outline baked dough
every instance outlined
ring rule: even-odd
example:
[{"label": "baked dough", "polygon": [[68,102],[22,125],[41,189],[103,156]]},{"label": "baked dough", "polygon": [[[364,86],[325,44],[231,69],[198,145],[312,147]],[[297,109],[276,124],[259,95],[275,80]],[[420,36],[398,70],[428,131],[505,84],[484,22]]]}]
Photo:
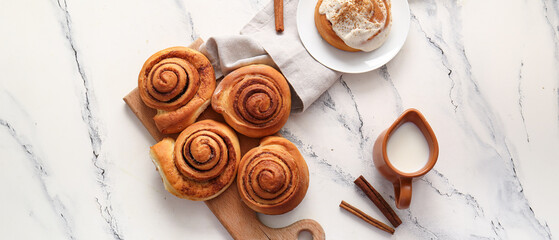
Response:
[{"label": "baked dough", "polygon": [[[315,8],[314,16],[316,28],[323,39],[331,45],[339,49],[352,52],[363,51],[369,52],[381,46],[387,38],[390,30],[392,21],[390,0],[319,0]],[[329,11],[332,16],[327,16]],[[321,4],[323,6],[321,11]]]},{"label": "baked dough", "polygon": [[272,135],[280,130],[286,122],[289,116],[291,107],[291,95],[289,86],[282,74],[272,67],[265,65],[249,65],[238,69],[228,74],[219,84],[212,98],[212,108],[218,113],[222,114],[226,122],[237,131],[246,136],[255,138]]},{"label": "baked dough", "polygon": [[303,199],[308,188],[309,180],[309,174],[307,164],[295,145],[285,138],[274,136],[270,136],[261,140],[260,146],[252,149],[244,155],[240,163],[237,181],[240,196],[244,203],[252,209],[260,213],[277,215],[288,212],[295,208]]},{"label": "baked dough", "polygon": [[235,132],[225,124],[210,120],[204,120],[195,123],[186,128],[178,137],[176,141],[171,138],[166,138],[151,147],[150,155],[161,177],[167,191],[178,197],[198,201],[204,201],[214,198],[227,189],[234,181],[237,173],[238,165],[241,156],[239,143]]},{"label": "baked dough", "polygon": [[156,126],[163,134],[178,133],[194,122],[201,113],[209,106],[211,97],[215,89],[216,83],[214,70],[209,60],[201,53],[195,50],[185,47],[172,47],[163,50],[156,53],[146,60],[140,72],[138,80],[138,86],[141,98],[147,106],[158,110],[154,120]]}]

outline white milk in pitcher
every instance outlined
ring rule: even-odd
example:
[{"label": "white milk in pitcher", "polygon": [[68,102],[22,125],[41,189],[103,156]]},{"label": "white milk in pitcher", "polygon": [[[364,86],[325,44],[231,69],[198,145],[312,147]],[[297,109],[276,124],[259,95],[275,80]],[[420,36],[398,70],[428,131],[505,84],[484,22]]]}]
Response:
[{"label": "white milk in pitcher", "polygon": [[428,143],[421,131],[413,122],[405,122],[392,132],[392,133],[388,140],[387,147],[387,155],[388,159],[394,167],[403,172],[412,173],[422,169],[428,162],[430,153]]}]

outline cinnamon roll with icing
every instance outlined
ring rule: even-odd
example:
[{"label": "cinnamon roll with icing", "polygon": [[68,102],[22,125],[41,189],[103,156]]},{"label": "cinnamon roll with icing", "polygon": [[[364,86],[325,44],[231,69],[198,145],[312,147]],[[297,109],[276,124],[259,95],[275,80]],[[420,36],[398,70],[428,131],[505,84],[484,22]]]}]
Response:
[{"label": "cinnamon roll with icing", "polygon": [[237,178],[237,183],[240,196],[244,203],[252,209],[260,213],[276,215],[285,213],[295,208],[303,199],[306,193],[309,182],[309,174],[307,164],[295,145],[285,138],[274,136],[270,136],[261,140],[260,146],[252,149],[244,155],[241,161]]},{"label": "cinnamon roll with icing", "polygon": [[178,197],[198,201],[204,201],[214,198],[227,189],[235,179],[241,155],[239,142],[235,132],[225,124],[210,120],[202,120],[191,125],[181,132],[176,141],[171,138],[166,138],[151,147],[150,154],[166,188],[169,192]]},{"label": "cinnamon roll with icing", "polygon": [[171,47],[158,52],[151,56],[144,64],[140,72],[138,80],[138,86],[141,98],[147,106],[159,110],[154,119],[155,124],[160,131],[165,134],[178,133],[194,122],[201,113],[209,106],[211,97],[215,89],[216,83],[214,70],[209,60],[201,53],[195,50],[185,47]]},{"label": "cinnamon roll with icing", "polygon": [[249,65],[238,69],[230,73],[219,83],[211,101],[212,107],[216,112],[222,114],[227,123],[237,131],[246,136],[256,138],[271,135],[279,131],[286,122],[289,116],[291,107],[291,95],[289,86],[287,81],[282,74],[272,67],[265,65]]},{"label": "cinnamon roll with icing", "polygon": [[391,6],[390,0],[319,0],[315,8],[314,18],[317,29],[323,39],[333,46],[341,50],[354,52],[359,51],[369,52],[378,48],[386,41],[392,25]]}]

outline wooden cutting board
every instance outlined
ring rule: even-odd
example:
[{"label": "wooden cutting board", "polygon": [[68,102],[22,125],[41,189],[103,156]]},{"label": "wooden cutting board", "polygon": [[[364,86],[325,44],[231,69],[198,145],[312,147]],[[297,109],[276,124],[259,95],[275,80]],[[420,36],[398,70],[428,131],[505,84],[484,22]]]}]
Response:
[{"label": "wooden cutting board", "polygon": [[[271,228],[261,223],[255,212],[243,203],[238,193],[236,181],[225,191],[217,197],[204,202],[234,239],[285,239],[292,240],[297,239],[300,231],[309,231],[315,239],[321,240],[325,239],[325,234],[323,229],[318,222],[310,219],[301,220],[282,228]],[[128,106],[155,140],[159,141],[166,137],[176,138],[178,134],[170,135],[163,134],[158,131],[153,120],[157,110],[148,107],[144,104],[140,97],[138,89],[136,88],[123,98]],[[251,138],[238,134],[239,141],[241,148],[241,154],[243,155],[249,150],[259,145],[259,139]],[[210,105],[207,110],[202,113],[198,120],[211,119],[222,122],[225,122],[221,115],[212,110]],[[202,41],[198,39],[189,46],[197,50]],[[146,151],[150,147],[146,145]]]}]

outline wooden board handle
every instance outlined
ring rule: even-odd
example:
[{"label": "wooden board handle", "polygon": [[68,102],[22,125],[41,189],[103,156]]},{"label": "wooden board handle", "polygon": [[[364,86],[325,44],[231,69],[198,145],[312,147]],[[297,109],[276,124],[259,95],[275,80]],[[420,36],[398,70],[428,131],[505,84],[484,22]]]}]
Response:
[{"label": "wooden board handle", "polygon": [[313,239],[325,239],[325,235],[324,231],[319,223],[314,220],[310,219],[304,219],[296,222],[284,228],[270,229],[271,234],[270,235],[279,237],[276,239],[297,239],[299,234],[303,231],[307,231],[311,233]]},{"label": "wooden board handle", "polygon": [[235,239],[289,239],[296,240],[301,231],[309,231],[315,240],[321,240],[325,239],[325,235],[324,231],[319,223],[310,219],[306,219],[298,221],[286,227],[280,228],[270,228],[261,223],[256,213],[242,202],[238,193],[236,182],[226,190],[226,191],[216,198],[206,201],[205,203],[231,235]]}]

